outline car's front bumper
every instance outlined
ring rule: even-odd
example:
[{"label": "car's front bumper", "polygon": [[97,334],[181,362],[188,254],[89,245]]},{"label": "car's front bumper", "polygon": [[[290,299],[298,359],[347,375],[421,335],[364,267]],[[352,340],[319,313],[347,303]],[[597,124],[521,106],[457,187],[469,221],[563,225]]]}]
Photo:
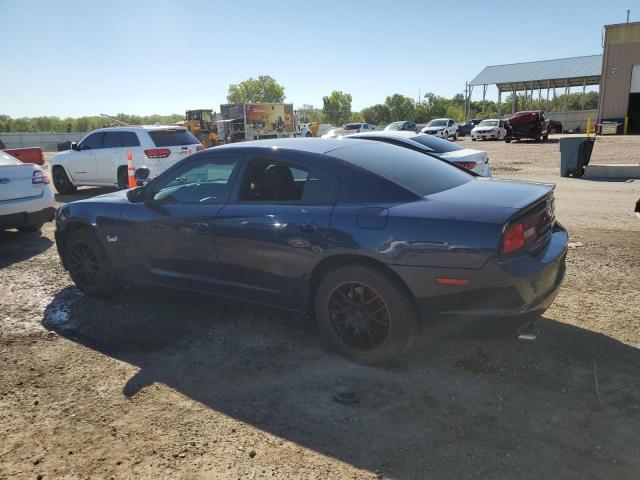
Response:
[{"label": "car's front bumper", "polygon": [[442,138],[446,137],[445,136],[445,132],[442,130],[438,131],[426,131],[421,133],[423,133],[431,135]]},{"label": "car's front bumper", "polygon": [[500,135],[496,132],[472,132],[471,137],[473,139],[481,140],[494,139],[498,139]]},{"label": "car's front bumper", "polygon": [[[428,322],[430,318],[445,314],[453,318],[476,319],[483,324],[497,318],[515,318],[515,324],[521,325],[530,321],[530,317],[542,314],[551,304],[557,295],[565,273],[565,260],[569,234],[557,223],[548,243],[541,251],[534,254],[524,253],[508,258],[493,258],[481,269],[448,269],[425,267],[390,266],[407,284],[414,296],[422,317]],[[469,286],[453,286],[436,284],[435,277],[462,278],[469,280]]]}]

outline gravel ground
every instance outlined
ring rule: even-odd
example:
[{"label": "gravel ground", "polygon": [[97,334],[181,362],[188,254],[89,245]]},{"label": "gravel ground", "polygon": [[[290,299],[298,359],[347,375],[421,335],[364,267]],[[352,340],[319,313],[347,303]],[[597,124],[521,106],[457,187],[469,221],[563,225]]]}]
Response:
[{"label": "gravel ground", "polygon": [[[558,144],[474,142],[464,138],[462,145],[488,150],[496,176],[557,183],[557,218],[569,229],[574,247],[569,250],[567,277],[557,300],[540,321],[541,336],[535,344],[520,344],[512,338],[431,340],[425,333],[409,358],[385,369],[356,366],[324,350],[312,325],[279,311],[182,293],[134,291],[111,300],[90,299],[74,288],[57,260],[51,224],[39,234],[0,233],[0,426],[0,478],[318,478],[460,478],[640,478],[640,249],[640,222],[631,211],[640,194],[640,182],[599,182],[558,178]],[[594,150],[593,163],[638,163],[640,137],[600,138]],[[355,391],[360,403],[349,405],[333,401],[334,394]],[[84,188],[84,197],[103,191]]]}]

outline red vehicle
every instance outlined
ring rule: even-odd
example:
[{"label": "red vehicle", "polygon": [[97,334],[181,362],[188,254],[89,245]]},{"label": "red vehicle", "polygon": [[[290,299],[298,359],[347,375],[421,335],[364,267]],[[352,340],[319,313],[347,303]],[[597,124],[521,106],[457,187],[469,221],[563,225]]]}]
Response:
[{"label": "red vehicle", "polygon": [[546,119],[543,111],[522,111],[515,114],[508,120],[505,126],[507,130],[504,142],[509,143],[513,140],[532,139],[538,142],[542,140],[547,141],[549,133],[549,124]]},{"label": "red vehicle", "polygon": [[32,147],[29,148],[4,149],[5,152],[19,160],[24,163],[29,163],[39,165],[44,165],[44,155],[42,149],[38,147]]}]

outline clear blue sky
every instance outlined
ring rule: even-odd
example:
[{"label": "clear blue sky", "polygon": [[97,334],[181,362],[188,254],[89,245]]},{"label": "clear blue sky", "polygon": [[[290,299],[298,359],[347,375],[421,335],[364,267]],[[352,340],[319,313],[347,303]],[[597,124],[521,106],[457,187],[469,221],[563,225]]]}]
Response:
[{"label": "clear blue sky", "polygon": [[631,8],[631,20],[640,20],[640,1],[632,0],[539,1],[522,8],[523,2],[454,0],[424,1],[355,0],[347,1],[226,1],[132,0],[64,1],[0,0],[0,112],[14,117],[47,115],[76,116],[104,113],[158,114],[181,113],[190,108],[218,108],[225,100],[229,84],[267,73],[285,86],[286,100],[297,107],[305,102],[321,108],[323,96],[336,89],[353,94],[353,110],[384,101],[386,96],[397,92],[414,98],[428,91],[449,97],[464,90],[465,81],[473,78],[484,66],[601,53],[601,33],[603,24],[624,22],[627,8]]}]

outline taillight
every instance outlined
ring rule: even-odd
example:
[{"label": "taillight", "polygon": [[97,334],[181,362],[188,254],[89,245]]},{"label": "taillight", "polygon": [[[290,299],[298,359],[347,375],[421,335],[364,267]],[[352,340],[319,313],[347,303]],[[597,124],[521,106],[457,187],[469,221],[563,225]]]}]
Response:
[{"label": "taillight", "polygon": [[200,145],[196,147],[196,151],[200,151],[204,150],[205,147],[201,145]]},{"label": "taillight", "polygon": [[168,149],[147,149],[149,150],[145,150],[145,153],[148,158],[164,158],[168,157],[171,153],[172,152]]},{"label": "taillight", "polygon": [[49,184],[50,182],[49,178],[48,177],[43,171],[37,170],[33,172],[32,179],[32,184],[36,185],[39,184]]},{"label": "taillight", "polygon": [[503,235],[503,245],[502,250],[503,254],[508,254],[517,251],[525,246],[525,235],[524,228],[523,224],[518,224],[507,227]]},{"label": "taillight", "polygon": [[460,162],[456,162],[456,164],[464,168],[469,170],[473,170],[477,165],[477,163],[476,162],[466,161],[462,161]]}]

